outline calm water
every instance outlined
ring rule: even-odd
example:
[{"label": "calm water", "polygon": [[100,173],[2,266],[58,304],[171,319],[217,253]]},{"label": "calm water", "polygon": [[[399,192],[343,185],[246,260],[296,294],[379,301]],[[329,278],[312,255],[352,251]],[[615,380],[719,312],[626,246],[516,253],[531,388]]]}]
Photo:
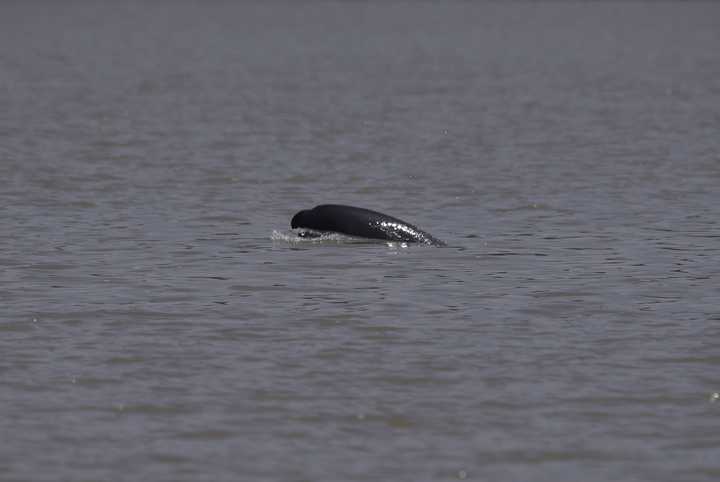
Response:
[{"label": "calm water", "polygon": [[[37,2],[0,4],[0,481],[452,481],[714,481],[720,479],[720,23],[720,3],[243,2]],[[445,248],[334,241],[300,243],[288,230],[294,212],[327,202],[354,204],[402,217],[448,242]]]}]

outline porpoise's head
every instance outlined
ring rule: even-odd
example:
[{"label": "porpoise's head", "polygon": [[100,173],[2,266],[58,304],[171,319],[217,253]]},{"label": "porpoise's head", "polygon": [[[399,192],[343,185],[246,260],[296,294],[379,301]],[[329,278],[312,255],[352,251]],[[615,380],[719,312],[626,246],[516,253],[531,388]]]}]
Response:
[{"label": "porpoise's head", "polygon": [[293,216],[291,223],[291,228],[294,229],[300,227],[310,228],[309,222],[310,210],[302,210]]}]

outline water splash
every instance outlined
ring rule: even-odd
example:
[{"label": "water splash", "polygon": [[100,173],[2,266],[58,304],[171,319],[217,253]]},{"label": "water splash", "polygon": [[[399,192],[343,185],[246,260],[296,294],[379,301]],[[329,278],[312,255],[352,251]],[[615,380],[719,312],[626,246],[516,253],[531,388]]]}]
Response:
[{"label": "water splash", "polygon": [[309,243],[313,244],[322,243],[363,243],[374,242],[376,241],[363,238],[354,237],[338,233],[334,233],[322,232],[303,228],[286,231],[273,230],[271,236],[271,240],[276,241],[280,241],[295,244],[302,244]]}]

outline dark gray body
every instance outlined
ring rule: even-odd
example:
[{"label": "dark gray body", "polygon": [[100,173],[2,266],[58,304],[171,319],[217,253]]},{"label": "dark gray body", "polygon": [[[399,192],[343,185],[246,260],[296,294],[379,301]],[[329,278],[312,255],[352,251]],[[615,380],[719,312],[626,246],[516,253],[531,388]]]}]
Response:
[{"label": "dark gray body", "polygon": [[376,211],[351,206],[330,204],[316,206],[312,209],[299,211],[292,219],[291,228],[307,228],[319,231],[336,232],[353,236],[402,242],[414,242],[440,246],[444,247],[445,243],[413,225],[401,220]]}]

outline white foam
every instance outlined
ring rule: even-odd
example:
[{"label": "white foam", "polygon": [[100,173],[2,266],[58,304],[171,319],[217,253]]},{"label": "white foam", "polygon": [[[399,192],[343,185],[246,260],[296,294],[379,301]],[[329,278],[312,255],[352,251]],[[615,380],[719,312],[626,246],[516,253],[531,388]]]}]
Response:
[{"label": "white foam", "polygon": [[[309,244],[326,243],[363,243],[372,242],[371,240],[349,236],[338,233],[324,233],[306,229],[294,229],[296,230],[284,231],[273,230],[271,236],[271,240],[276,241],[280,241],[295,244]],[[310,234],[304,236],[300,234]]]}]

